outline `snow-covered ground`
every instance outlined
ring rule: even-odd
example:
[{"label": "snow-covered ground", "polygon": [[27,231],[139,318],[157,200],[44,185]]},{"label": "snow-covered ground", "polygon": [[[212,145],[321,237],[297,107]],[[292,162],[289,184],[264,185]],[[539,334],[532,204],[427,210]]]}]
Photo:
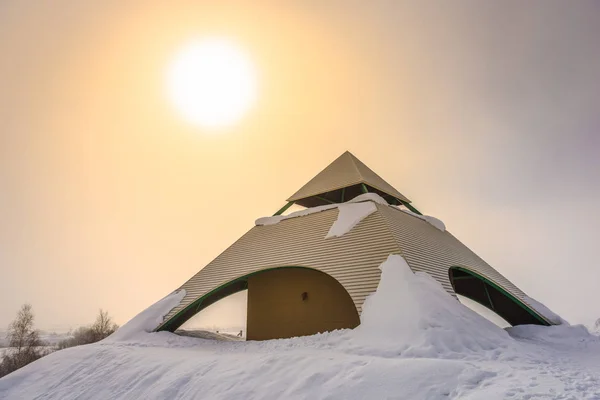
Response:
[{"label": "snow-covered ground", "polygon": [[148,333],[154,325],[183,296],[181,292],[168,296],[132,320],[112,336],[99,343],[59,351],[47,356],[0,380],[0,399],[111,399],[115,398],[140,399],[384,399],[600,399],[600,337],[591,334],[582,326],[521,326],[504,330],[465,307],[447,294],[435,280],[423,273],[413,274],[400,256],[391,256],[382,266],[382,278],[377,291],[365,302],[360,327],[306,337],[258,342],[222,341],[180,336],[166,332]]},{"label": "snow-covered ground", "polygon": [[[49,346],[54,346],[59,343],[59,342],[68,338],[71,336],[71,332],[53,332],[39,331],[39,335],[41,340]],[[0,348],[8,347],[9,343],[7,336],[7,331],[0,331]]]},{"label": "snow-covered ground", "polygon": [[[46,352],[51,352],[55,350],[57,344],[61,341],[67,339],[72,335],[69,333],[59,333],[53,332],[39,331],[40,338],[45,345],[40,347]],[[13,350],[13,348],[9,347],[9,341],[7,337],[7,332],[3,331],[0,331],[0,356],[1,358],[4,354]]]}]

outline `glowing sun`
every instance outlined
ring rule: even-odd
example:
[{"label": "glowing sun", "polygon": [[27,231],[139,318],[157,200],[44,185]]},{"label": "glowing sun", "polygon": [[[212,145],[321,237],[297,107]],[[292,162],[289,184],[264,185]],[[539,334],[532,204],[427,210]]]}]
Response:
[{"label": "glowing sun", "polygon": [[236,122],[245,114],[255,101],[257,88],[257,81],[256,72],[252,63],[245,53],[228,40],[219,38],[213,38],[190,43],[177,54],[168,70],[167,81],[167,87],[169,98],[175,108],[185,119],[194,124],[208,128],[216,128],[230,125]]}]

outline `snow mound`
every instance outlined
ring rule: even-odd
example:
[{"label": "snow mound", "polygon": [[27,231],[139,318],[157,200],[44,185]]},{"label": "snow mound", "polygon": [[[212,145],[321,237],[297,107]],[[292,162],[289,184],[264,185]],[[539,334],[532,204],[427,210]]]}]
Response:
[{"label": "snow mound", "polygon": [[546,306],[542,303],[528,296],[524,296],[525,302],[532,306],[535,310],[552,323],[556,325],[569,325],[569,323],[557,314],[552,311]]},{"label": "snow mound", "polygon": [[514,338],[545,342],[553,344],[565,344],[570,345],[574,343],[596,343],[600,345],[600,337],[591,334],[585,326],[581,325],[566,325],[561,325],[546,326],[536,325],[521,325],[507,328],[507,332]]},{"label": "snow mound", "polygon": [[376,205],[370,201],[365,202],[355,203],[348,203],[340,204],[338,208],[339,212],[337,219],[331,227],[325,238],[340,237],[347,233],[365,218],[377,210]]},{"label": "snow mound", "polygon": [[401,256],[392,255],[381,265],[382,275],[378,289],[365,303],[360,326],[353,330],[342,330],[298,338],[263,341],[223,341],[181,336],[167,332],[148,334],[183,297],[185,292],[173,293],[141,313],[105,341],[58,351],[0,379],[0,399],[91,400],[120,399],[305,399],[441,399],[600,399],[600,338],[589,334],[582,326],[520,326],[504,331],[468,309],[446,293],[438,283],[425,273],[413,273]]},{"label": "snow mound", "polygon": [[181,300],[185,297],[186,291],[182,289],[168,295],[137,315],[107,338],[103,341],[128,341],[139,338],[140,334],[153,332],[163,321],[165,316],[175,307],[180,304]]},{"label": "snow mound", "polygon": [[424,272],[414,273],[401,255],[391,255],[380,267],[382,273],[380,282],[376,292],[368,297],[363,306],[360,326],[355,329],[353,335],[357,342],[368,346],[382,349],[391,354],[415,357],[462,358],[472,352],[486,352],[513,345],[513,341],[505,331],[461,304],[447,293],[437,281]]}]

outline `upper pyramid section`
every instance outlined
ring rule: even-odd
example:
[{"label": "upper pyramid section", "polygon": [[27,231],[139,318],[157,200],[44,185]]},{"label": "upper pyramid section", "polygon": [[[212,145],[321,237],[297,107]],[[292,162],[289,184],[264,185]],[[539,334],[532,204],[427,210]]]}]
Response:
[{"label": "upper pyramid section", "polygon": [[367,191],[379,194],[391,204],[411,203],[409,199],[404,196],[348,151],[346,151],[287,200],[305,207],[313,207],[333,203],[340,203],[351,199]]}]

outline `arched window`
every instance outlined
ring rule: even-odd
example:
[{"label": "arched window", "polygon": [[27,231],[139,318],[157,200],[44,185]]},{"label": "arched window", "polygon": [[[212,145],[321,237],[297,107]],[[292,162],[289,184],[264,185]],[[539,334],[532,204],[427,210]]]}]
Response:
[{"label": "arched window", "polygon": [[476,302],[490,309],[512,325],[531,324],[546,325],[550,324],[527,305],[517,298],[489,279],[467,268],[455,266],[449,269],[449,278],[456,294],[463,296]]}]

